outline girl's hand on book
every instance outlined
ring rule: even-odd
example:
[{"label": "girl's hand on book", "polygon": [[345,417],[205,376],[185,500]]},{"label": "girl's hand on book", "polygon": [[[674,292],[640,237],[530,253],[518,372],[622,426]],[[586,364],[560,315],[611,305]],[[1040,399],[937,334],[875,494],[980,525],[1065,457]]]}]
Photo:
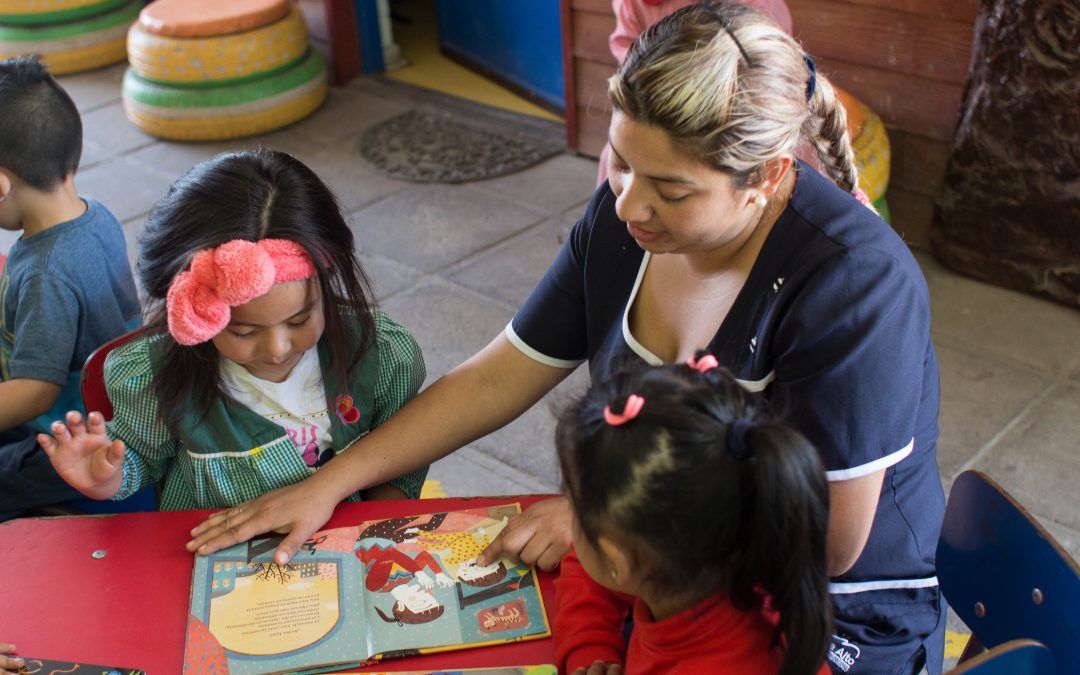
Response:
[{"label": "girl's hand on book", "polygon": [[497,538],[478,556],[477,565],[488,565],[504,555],[530,566],[535,566],[546,571],[554,570],[570,548],[572,537],[572,515],[568,500],[562,496],[535,503],[523,512],[511,518]]},{"label": "girl's hand on book", "polygon": [[110,441],[106,433],[104,417],[99,413],[91,412],[86,422],[80,413],[72,411],[67,414],[65,422],[55,420],[50,427],[51,435],[39,433],[37,440],[49,458],[55,470],[67,482],[85,495],[94,499],[107,499],[116,494],[120,487],[123,479],[122,467],[125,455],[125,446],[121,440]]},{"label": "girl's hand on book", "polygon": [[190,532],[192,539],[185,545],[188,551],[206,555],[247,540],[257,535],[273,532],[287,535],[277,547],[274,557],[275,563],[284,564],[293,557],[308,538],[322,527],[330,519],[338,501],[324,491],[313,489],[310,478],[299,483],[268,492],[254,500],[212,515]]},{"label": "girl's hand on book", "polygon": [[22,658],[6,655],[13,654],[16,650],[15,645],[0,643],[0,675],[10,675],[25,665]]},{"label": "girl's hand on book", "polygon": [[607,663],[597,660],[588,669],[581,667],[574,671],[572,675],[623,675],[623,669],[621,665],[616,663]]}]

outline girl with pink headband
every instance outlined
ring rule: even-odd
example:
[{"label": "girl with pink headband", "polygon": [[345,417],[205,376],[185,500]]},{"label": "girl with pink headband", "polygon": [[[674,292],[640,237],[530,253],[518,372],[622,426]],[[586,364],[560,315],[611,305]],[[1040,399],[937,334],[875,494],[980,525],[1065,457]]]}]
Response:
[{"label": "girl with pink headband", "polygon": [[[827,674],[826,653],[832,626],[825,558],[828,498],[824,469],[815,449],[802,435],[768,416],[764,399],[745,390],[714,356],[700,353],[685,364],[623,369],[594,385],[562,414],[555,435],[565,491],[573,512],[573,549],[563,559],[556,585],[554,631],[557,666],[565,673],[680,673]],[[633,630],[627,643],[624,627],[632,607]]]},{"label": "girl with pink headband", "polygon": [[[74,411],[38,439],[60,475],[83,493],[96,499],[122,499],[151,482],[161,485],[161,509],[218,508],[236,506],[274,488],[297,483],[382,422],[415,394],[427,374],[418,345],[407,331],[370,305],[369,283],[355,255],[353,237],[330,190],[308,167],[287,154],[266,149],[221,155],[199,165],[175,183],[155,209],[140,244],[139,276],[151,302],[146,333],[111,353],[105,363],[106,386],[115,414],[108,424],[94,411],[85,420]],[[428,468],[422,468],[347,498],[417,498]]]}]

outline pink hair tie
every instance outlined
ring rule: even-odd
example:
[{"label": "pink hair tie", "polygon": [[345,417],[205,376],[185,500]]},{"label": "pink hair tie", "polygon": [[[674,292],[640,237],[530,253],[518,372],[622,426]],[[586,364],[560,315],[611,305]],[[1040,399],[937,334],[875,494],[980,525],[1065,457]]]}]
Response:
[{"label": "pink hair tie", "polygon": [[189,269],[177,275],[167,293],[166,310],[169,330],[178,343],[189,346],[206,342],[224,330],[231,319],[231,307],[242,305],[267,293],[274,284],[305,279],[315,275],[317,270],[304,248],[292,241],[280,239],[265,239],[257,242],[234,240],[217,247],[200,251],[194,255]]},{"label": "pink hair tie", "polygon": [[686,364],[692,369],[703,373],[719,366],[718,360],[712,354],[707,354],[698,359],[691,357],[687,360]]},{"label": "pink hair tie", "polygon": [[622,414],[613,413],[609,405],[604,407],[604,419],[606,423],[612,426],[620,426],[637,417],[641,410],[645,402],[643,398],[635,394],[631,394],[627,399]]}]

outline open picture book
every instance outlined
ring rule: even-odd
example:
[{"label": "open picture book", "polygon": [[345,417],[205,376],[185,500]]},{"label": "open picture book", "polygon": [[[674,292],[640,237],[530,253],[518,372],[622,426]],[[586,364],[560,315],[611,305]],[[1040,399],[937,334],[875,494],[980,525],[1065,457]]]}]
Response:
[{"label": "open picture book", "polygon": [[271,559],[281,537],[254,540],[195,559],[185,649],[185,673],[267,674],[272,673],[313,673],[354,667],[388,658],[545,637],[551,634],[534,569],[504,560],[485,566],[476,566],[476,557],[499,534],[510,517],[520,512],[519,503],[365,522],[358,525],[320,531],[307,541],[289,564],[277,565]]}]

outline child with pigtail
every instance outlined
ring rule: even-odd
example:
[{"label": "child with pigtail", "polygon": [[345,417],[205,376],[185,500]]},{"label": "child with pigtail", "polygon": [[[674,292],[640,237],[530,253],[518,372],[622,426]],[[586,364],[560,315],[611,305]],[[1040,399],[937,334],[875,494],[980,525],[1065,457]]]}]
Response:
[{"label": "child with pigtail", "polygon": [[[832,624],[825,559],[828,495],[826,480],[817,452],[799,433],[768,418],[761,399],[749,394],[707,354],[685,364],[620,372],[593,387],[562,417],[557,430],[557,444],[566,492],[574,512],[573,548],[561,564],[555,620],[557,660],[566,673],[593,674],[686,672],[783,674],[828,673],[825,660]],[[633,628],[628,645],[623,638],[628,605],[632,605]]]}]

